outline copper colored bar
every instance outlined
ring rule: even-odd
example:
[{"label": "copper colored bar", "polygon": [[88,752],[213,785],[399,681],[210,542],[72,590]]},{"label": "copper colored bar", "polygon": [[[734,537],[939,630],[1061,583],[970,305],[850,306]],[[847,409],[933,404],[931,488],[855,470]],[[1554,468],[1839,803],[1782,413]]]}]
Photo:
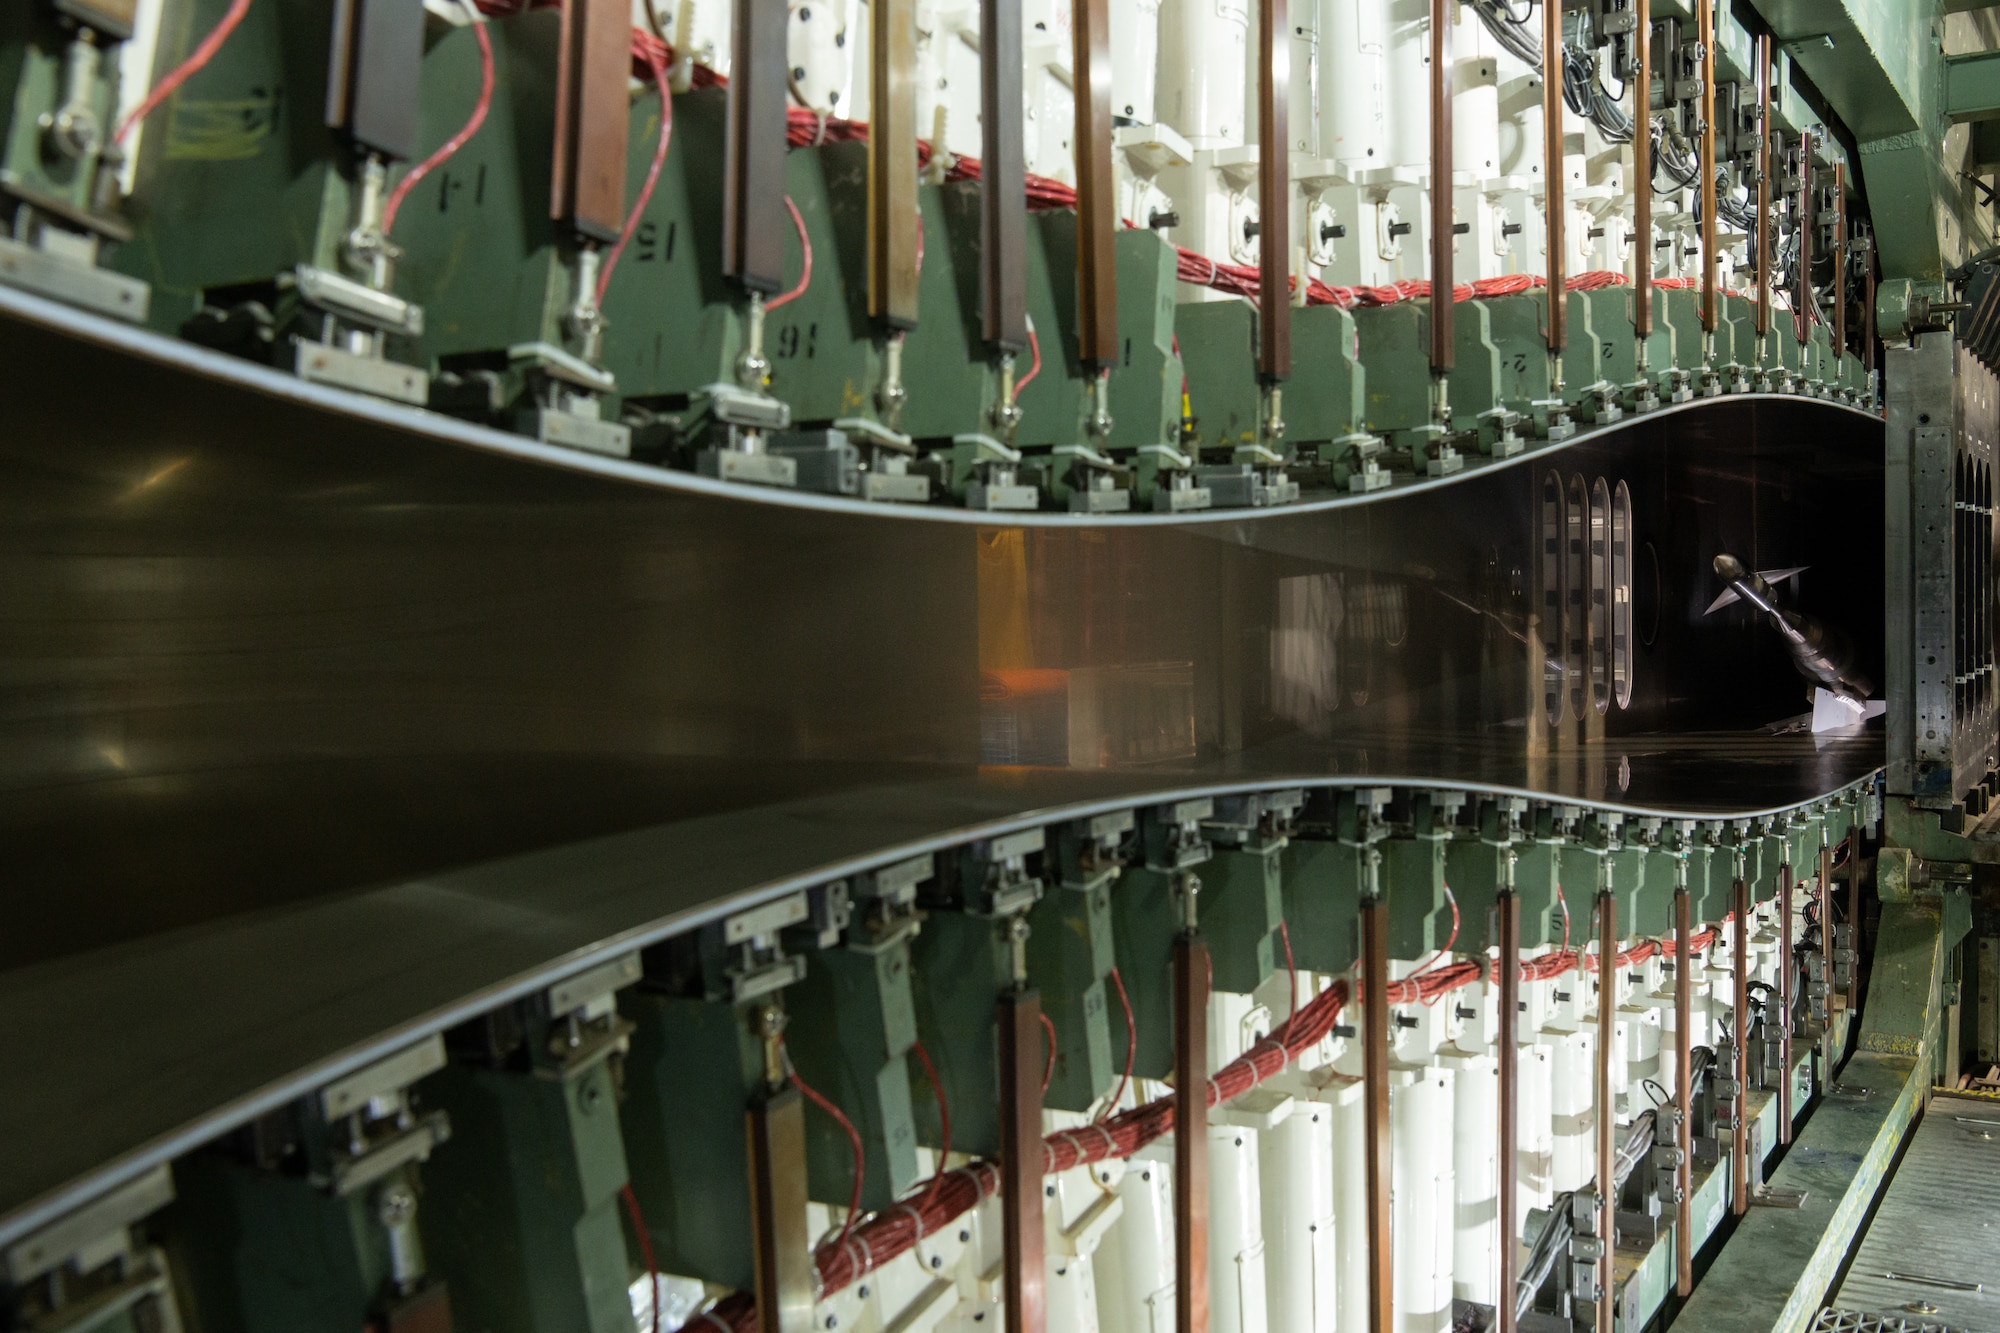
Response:
[{"label": "copper colored bar", "polygon": [[1651,75],[1650,71],[1651,33],[1650,0],[1635,0],[1636,24],[1632,38],[1635,54],[1634,103],[1634,234],[1634,325],[1636,337],[1644,341],[1653,331],[1653,167],[1650,140],[1651,116]]},{"label": "copper colored bar", "polygon": [[1792,1135],[1792,997],[1791,976],[1793,963],[1791,913],[1795,875],[1788,861],[1780,866],[1779,883],[1780,953],[1776,994],[1777,1022],[1782,1074],[1777,1092],[1779,1124],[1778,1141],[1780,1145],[1789,1145]]},{"label": "copper colored bar", "polygon": [[1800,135],[1801,175],[1799,203],[1800,255],[1798,289],[1795,301],[1795,320],[1801,344],[1805,342],[1810,332],[1809,312],[1813,301],[1810,275],[1814,233],[1813,182],[1815,173],[1812,160],[1813,146],[1810,130]]},{"label": "copper colored bar", "polygon": [[1363,988],[1363,1092],[1365,1109],[1366,1199],[1369,1287],[1368,1291],[1369,1333],[1395,1333],[1394,1309],[1391,1195],[1393,1172],[1388,1076],[1389,1042],[1387,908],[1381,897],[1368,897],[1361,904]]},{"label": "copper colored bar", "polygon": [[1832,985],[1835,963],[1833,897],[1833,849],[1831,843],[1823,839],[1820,855],[1818,883],[1818,908],[1821,927],[1821,975],[1827,993],[1824,1005],[1825,1025],[1821,1045],[1821,1080],[1830,1083],[1834,1058]]},{"label": "copper colored bar", "polygon": [[1497,970],[1498,1130],[1497,1217],[1499,1238],[1497,1303],[1495,1333],[1514,1333],[1517,1254],[1517,1167],[1520,977],[1519,952],[1519,898],[1510,890],[1497,896]]},{"label": "copper colored bar", "polygon": [[1430,30],[1433,38],[1430,71],[1431,252],[1430,257],[1430,368],[1435,375],[1452,369],[1454,345],[1454,246],[1452,84],[1453,72],[1452,29],[1459,0],[1430,0]]},{"label": "copper colored bar", "polygon": [[1756,203],[1756,234],[1753,241],[1753,257],[1756,263],[1757,285],[1755,328],[1760,337],[1769,332],[1771,309],[1771,270],[1775,258],[1770,241],[1772,202],[1770,188],[1772,165],[1771,143],[1772,57],[1770,35],[1761,33],[1756,40],[1756,77],[1758,116],[1758,179]]},{"label": "copper colored bar", "polygon": [[[420,72],[426,18],[422,7],[402,0],[345,0],[335,5],[330,41],[325,124],[344,133],[358,149],[397,161],[415,157],[420,103]],[[90,11],[66,2],[59,6],[71,17],[90,19]]]},{"label": "copper colored bar", "polygon": [[1208,1079],[1207,1018],[1209,991],[1209,956],[1207,942],[1190,932],[1177,938],[1174,951],[1175,1037],[1175,1193],[1176,1333],[1206,1333],[1209,1326],[1207,1096]]},{"label": "copper colored bar", "polygon": [[804,1100],[796,1088],[786,1087],[753,1101],[745,1117],[751,1185],[751,1217],[753,1233],[753,1274],[758,1333],[803,1333],[811,1328],[814,1299],[814,1273],[807,1224]]},{"label": "copper colored bar", "polygon": [[1733,1121],[1732,1182],[1731,1199],[1733,1212],[1738,1215],[1746,1214],[1749,1204],[1749,1140],[1747,1114],[1747,1098],[1749,1074],[1748,1029],[1749,988],[1748,951],[1749,888],[1744,880],[1736,879],[1733,886],[1734,1020],[1736,1029],[1734,1073],[1737,1085]]},{"label": "copper colored bar", "polygon": [[1678,1198],[1675,1223],[1676,1293],[1684,1298],[1693,1292],[1692,1157],[1692,1035],[1693,956],[1690,893],[1681,886],[1674,893],[1676,993],[1675,998],[1676,1036],[1676,1083],[1674,1091],[1676,1114],[1676,1144],[1680,1158],[1676,1169]]},{"label": "copper colored bar", "polygon": [[981,0],[981,128],[982,164],[980,177],[982,336],[994,351],[1011,352],[1026,349],[1025,246],[1026,209],[1022,106],[1023,54],[1021,0]]},{"label": "copper colored bar", "polygon": [[[1110,47],[1109,0],[1075,0],[1072,9],[1074,89],[1074,146],[1077,174],[1078,355],[1086,371],[1094,372],[1113,366],[1119,360],[1114,238],[1117,216],[1112,160],[1114,127],[1111,106],[1112,61]],[[1020,102],[1016,100],[1008,114],[1018,121]]]},{"label": "copper colored bar", "polygon": [[1562,97],[1564,52],[1561,20],[1562,4],[1546,3],[1541,6],[1543,18],[1543,76],[1546,296],[1548,305],[1547,346],[1552,353],[1560,353],[1565,346],[1566,286],[1563,169],[1563,132],[1565,105]]},{"label": "copper colored bar", "polygon": [[1598,1198],[1598,1235],[1603,1239],[1603,1252],[1598,1261],[1599,1278],[1595,1317],[1596,1333],[1614,1333],[1615,1304],[1613,1246],[1616,1207],[1615,1108],[1611,1065],[1616,1041],[1618,946],[1616,897],[1607,890],[1597,897],[1599,983],[1595,1083],[1596,1144],[1595,1164]]},{"label": "copper colored bar", "polygon": [[1699,190],[1701,218],[1702,274],[1700,311],[1703,328],[1711,332],[1717,327],[1718,303],[1716,280],[1717,223],[1716,158],[1714,78],[1714,41],[1713,6],[1710,0],[1697,0],[1697,41],[1701,51],[1698,164],[1701,175]]},{"label": "copper colored bar", "polygon": [[1001,1188],[1003,1211],[1003,1266],[1006,1333],[1041,1333],[1045,1326],[1045,1249],[1042,1168],[1041,1087],[1044,1055],[1039,992],[1031,988],[1023,988],[1002,996],[998,1003]]},{"label": "copper colored bar", "polygon": [[[1847,918],[1849,927],[1850,947],[1853,957],[1850,967],[1849,992],[1849,1008],[1851,1013],[1858,1013],[1862,998],[1861,979],[1862,921],[1860,907],[1860,893],[1861,875],[1860,854],[1861,848],[1859,831],[1852,831],[1848,838],[1848,887]],[[1870,348],[1874,346],[1872,333],[1873,305],[1871,292],[1870,309]]]},{"label": "copper colored bar", "polygon": [[1847,241],[1844,162],[1835,162],[1834,167],[1835,224],[1834,309],[1834,346],[1837,357],[1846,353],[1847,303],[1846,299]]},{"label": "copper colored bar", "polygon": [[871,6],[870,51],[870,127],[868,139],[868,307],[870,316],[893,329],[912,329],[917,319],[917,261],[921,224],[917,200],[917,110],[915,93],[916,27],[915,0],[875,0]]},{"label": "copper colored bar", "polygon": [[1875,368],[1876,327],[1875,320],[1876,285],[1875,258],[1871,235],[1865,256],[1863,286],[1863,316],[1861,334],[1863,369],[1865,374],[1872,374]]},{"label": "copper colored bar", "polygon": [[[572,0],[562,8],[557,74],[555,139],[553,157],[551,216],[588,238],[606,243],[617,240],[626,211],[625,184],[629,114],[630,10],[624,0]],[[778,55],[782,61],[785,15],[778,14]],[[783,101],[779,101],[779,165],[781,169]]]},{"label": "copper colored bar", "polygon": [[1290,376],[1290,277],[1289,102],[1291,35],[1287,0],[1264,0],[1259,7],[1258,113],[1259,117],[1259,301],[1258,377],[1262,383],[1275,384]]},{"label": "copper colored bar", "polygon": [[[784,289],[791,228],[780,202],[784,198],[789,62],[787,43],[788,11],[778,0],[735,0],[732,51],[725,128],[722,273],[748,291],[775,293]],[[620,117],[625,116],[624,81],[630,63],[623,44],[629,40],[630,13],[622,1],[615,6],[621,16]]]}]

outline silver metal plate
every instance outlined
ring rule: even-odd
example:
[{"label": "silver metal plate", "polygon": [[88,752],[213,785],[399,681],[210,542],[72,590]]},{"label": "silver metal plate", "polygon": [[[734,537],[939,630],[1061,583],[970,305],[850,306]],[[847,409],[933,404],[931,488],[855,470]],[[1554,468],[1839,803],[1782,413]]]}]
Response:
[{"label": "silver metal plate", "polygon": [[383,359],[359,355],[341,348],[301,339],[295,346],[295,371],[302,379],[421,407],[428,401],[429,375],[420,369]]},{"label": "silver metal plate", "polygon": [[581,1010],[596,1000],[637,981],[642,973],[638,952],[630,952],[560,981],[548,989],[546,998],[550,1014],[557,1016]]},{"label": "silver metal plate", "polygon": [[544,442],[603,455],[622,458],[630,455],[631,432],[629,428],[619,423],[590,419],[570,413],[539,407],[535,412],[536,437]]},{"label": "silver metal plate", "polygon": [[1039,493],[1035,487],[1023,485],[990,485],[976,481],[967,488],[966,507],[973,510],[998,512],[1011,511],[1032,511],[1039,507]]},{"label": "silver metal plate", "polygon": [[171,1203],[175,1196],[170,1169],[163,1164],[71,1212],[66,1216],[5,1250],[1,1272],[12,1285],[22,1285],[70,1260],[75,1254]]},{"label": "silver metal plate", "polygon": [[797,893],[764,905],[751,911],[734,915],[726,919],[724,926],[724,942],[733,945],[746,942],[758,936],[775,934],[786,927],[804,922],[810,916],[807,894]]},{"label": "silver metal plate", "polygon": [[302,265],[293,270],[299,296],[308,304],[360,324],[386,332],[412,338],[421,336],[424,327],[423,308],[405,299],[328,270]]},{"label": "silver metal plate", "polygon": [[931,482],[928,476],[907,474],[901,475],[871,471],[861,475],[861,494],[864,499],[879,502],[906,503],[928,503],[931,497]]},{"label": "silver metal plate", "polygon": [[149,312],[150,290],[146,283],[122,274],[59,259],[11,239],[0,236],[0,282],[111,317],[138,323],[145,321]]},{"label": "silver metal plate", "polygon": [[798,465],[793,458],[767,453],[752,453],[736,449],[712,449],[703,452],[698,459],[698,469],[702,474],[719,480],[744,484],[789,488],[797,485]]},{"label": "silver metal plate", "polygon": [[328,1085],[320,1094],[322,1113],[326,1120],[333,1121],[364,1108],[371,1099],[399,1092],[445,1065],[446,1055],[442,1038],[434,1035],[386,1059]]}]

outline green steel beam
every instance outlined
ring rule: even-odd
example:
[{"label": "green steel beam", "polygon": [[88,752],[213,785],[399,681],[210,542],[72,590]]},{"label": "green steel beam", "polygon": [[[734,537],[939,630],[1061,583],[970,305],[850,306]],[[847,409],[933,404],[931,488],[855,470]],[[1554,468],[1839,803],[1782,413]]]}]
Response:
[{"label": "green steel beam", "polygon": [[1946,86],[1945,109],[1947,117],[1956,123],[2000,119],[2000,51],[1984,51],[1945,58]]},{"label": "green steel beam", "polygon": [[1984,244],[1990,230],[1947,145],[1947,71],[1942,49],[1943,13],[1935,0],[1751,0],[1792,61],[1855,140],[1862,184],[1869,200],[1884,278],[1937,281],[1947,266]]}]

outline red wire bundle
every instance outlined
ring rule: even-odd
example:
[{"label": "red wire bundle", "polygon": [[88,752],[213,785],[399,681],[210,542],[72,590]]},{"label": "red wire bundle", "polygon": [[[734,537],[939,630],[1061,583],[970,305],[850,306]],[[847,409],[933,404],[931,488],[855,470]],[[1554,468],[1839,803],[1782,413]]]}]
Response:
[{"label": "red wire bundle", "polygon": [[[974,1162],[929,1181],[919,1199],[879,1212],[818,1249],[814,1257],[822,1296],[837,1292],[918,1245],[999,1191],[1000,1177],[992,1163]],[[1246,1053],[1216,1073],[1208,1082],[1207,1103],[1212,1107],[1237,1098],[1278,1073],[1330,1035],[1350,997],[1349,983],[1339,979]],[[1109,1159],[1128,1157],[1173,1130],[1175,1098],[1170,1095],[1095,1123],[1056,1132],[1043,1139],[1044,1176]],[[1472,958],[1429,969],[1389,985],[1390,1004],[1432,1003],[1445,994],[1497,974],[1497,965]],[[683,1327],[682,1333],[699,1333],[703,1323],[721,1325],[737,1333],[753,1333],[756,1326],[754,1299],[738,1292]],[[1565,948],[1521,963],[1522,980],[1548,980],[1594,963]],[[1671,941],[1647,940],[1615,955],[1619,968],[1675,952]],[[1712,927],[1695,934],[1690,941],[1698,951],[1711,945],[1720,931]]]}]

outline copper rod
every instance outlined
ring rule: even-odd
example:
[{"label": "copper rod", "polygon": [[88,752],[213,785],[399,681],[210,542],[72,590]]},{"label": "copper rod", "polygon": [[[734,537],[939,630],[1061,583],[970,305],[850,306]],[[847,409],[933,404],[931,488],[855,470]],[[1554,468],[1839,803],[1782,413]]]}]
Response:
[{"label": "copper rod", "polygon": [[[582,237],[605,243],[616,241],[624,219],[629,116],[630,8],[618,0],[577,0],[562,9],[556,74],[555,123],[551,180],[551,217],[572,227]],[[784,15],[779,15],[777,33],[782,55]]]},{"label": "copper rod", "polygon": [[[1849,1009],[1851,1014],[1858,1011],[1862,1000],[1861,989],[1862,921],[1860,908],[1861,848],[1859,830],[1852,830],[1848,837],[1848,894],[1847,915],[1851,955],[1849,983]],[[1870,317],[1872,321],[1872,300]]]},{"label": "copper rod", "polygon": [[1769,332],[1772,300],[1771,272],[1775,256],[1770,242],[1772,202],[1770,185],[1772,168],[1771,140],[1772,62],[1770,34],[1760,34],[1756,40],[1756,66],[1758,146],[1758,172],[1755,227],[1752,255],[1755,263],[1757,281],[1755,327],[1760,339]]},{"label": "copper rod", "polygon": [[1748,1027],[1749,990],[1748,945],[1749,891],[1745,881],[1738,877],[1733,883],[1734,1002],[1735,1044],[1734,1073],[1737,1091],[1734,1099],[1731,1210],[1738,1215],[1746,1214],[1749,1204],[1749,1138],[1747,1116],[1747,1095],[1749,1074]]},{"label": "copper rod", "polygon": [[911,329],[916,322],[921,217],[918,212],[917,192],[916,9],[915,0],[878,0],[871,8],[870,51],[870,130],[868,138],[867,241],[867,290],[869,315],[892,329]]},{"label": "copper rod", "polygon": [[1714,51],[1713,6],[1707,0],[1697,2],[1697,40],[1701,54],[1700,70],[1698,167],[1701,173],[1699,185],[1702,260],[1700,316],[1704,329],[1712,333],[1717,327],[1718,303],[1716,280],[1717,239],[1716,142],[1714,120]]},{"label": "copper rod", "polygon": [[1674,899],[1676,987],[1675,992],[1675,1044],[1676,1072],[1675,1089],[1677,1168],[1676,1237],[1676,1293],[1684,1298],[1693,1292],[1692,1149],[1692,1031],[1693,955],[1690,894],[1684,885],[1676,888]]},{"label": "copper rod", "polygon": [[1364,898],[1360,910],[1361,919],[1363,986],[1363,1087],[1365,1123],[1367,1237],[1369,1260],[1368,1333],[1395,1333],[1394,1310],[1391,1193],[1393,1173],[1388,1076],[1389,1039],[1387,907],[1379,896]]},{"label": "copper rod", "polygon": [[1834,239],[1834,342],[1836,360],[1846,353],[1847,306],[1846,295],[1847,243],[1844,162],[1835,162],[1834,167],[1835,234]]},{"label": "copper rod", "polygon": [[1562,6],[1558,3],[1543,3],[1543,79],[1546,290],[1548,307],[1547,344],[1550,353],[1560,353],[1565,346],[1566,284],[1563,170],[1563,63]]},{"label": "copper rod", "polygon": [[[1111,106],[1112,61],[1108,0],[1076,0],[1072,7],[1074,146],[1077,175],[1077,226],[1078,356],[1086,371],[1101,371],[1117,363],[1118,331],[1114,239],[1118,208],[1114,192],[1113,147],[1114,125]],[[1018,100],[1008,114],[1018,123],[1020,115]]]},{"label": "copper rod", "polygon": [[[1861,335],[1862,357],[1864,374],[1872,375],[1875,369],[1876,328],[1875,319],[1876,287],[1875,259],[1871,233],[1865,252],[1863,271],[1863,305]],[[1855,924],[1850,917],[1851,928]]]},{"label": "copper rod", "polygon": [[815,1288],[807,1221],[806,1157],[803,1098],[795,1088],[783,1087],[759,1097],[748,1109],[745,1122],[751,1190],[752,1266],[758,1333],[802,1333],[811,1328]]},{"label": "copper rod", "polygon": [[1430,0],[1432,47],[1430,74],[1431,251],[1430,258],[1430,368],[1438,376],[1452,369],[1454,344],[1454,249],[1452,85],[1452,26],[1459,0]]},{"label": "copper rod", "polygon": [[1290,370],[1290,216],[1289,139],[1290,60],[1292,37],[1286,0],[1266,0],[1259,6],[1258,99],[1259,131],[1259,310],[1258,373],[1261,383],[1275,384],[1288,377]]},{"label": "copper rod", "polygon": [[1189,931],[1176,939],[1174,956],[1175,1030],[1175,1199],[1176,1333],[1206,1333],[1209,1325],[1208,1258],[1208,1155],[1207,1130],[1209,953],[1206,941]]},{"label": "copper rod", "polygon": [[[789,62],[786,46],[788,13],[768,0],[735,0],[730,75],[727,88],[721,272],[747,292],[774,294],[786,288],[790,229],[775,202],[784,196]],[[628,109],[623,93],[629,78],[629,6],[606,0],[615,24],[617,109],[618,123],[624,125]],[[606,216],[612,237],[617,235],[625,208],[622,185]],[[564,5],[565,22],[573,6]]]},{"label": "copper rod", "polygon": [[1509,889],[1497,896],[1497,943],[1498,1155],[1497,1217],[1499,1238],[1498,1291],[1495,1333],[1514,1333],[1516,1323],[1517,1211],[1517,1165],[1520,979],[1519,898]]},{"label": "copper rod", "polygon": [[1616,898],[1608,889],[1598,894],[1598,1028],[1596,1044],[1596,1166],[1598,1205],[1597,1233],[1602,1242],[1595,1320],[1597,1333],[1613,1333],[1615,1309],[1613,1246],[1616,1199],[1615,1125],[1616,1119],[1612,1078],[1613,1051],[1616,1040],[1618,946]]},{"label": "copper rod", "polygon": [[1781,1074],[1778,1090],[1779,1145],[1789,1145],[1792,1135],[1792,986],[1792,929],[1791,914],[1795,874],[1788,860],[1779,867],[1779,963],[1775,998]]},{"label": "copper rod", "polygon": [[1824,1023],[1821,1042],[1821,1064],[1820,1077],[1823,1082],[1830,1082],[1834,1053],[1833,1029],[1832,980],[1834,973],[1834,945],[1832,845],[1822,832],[1817,896],[1820,925],[1821,975],[1825,998],[1822,1004]]},{"label": "copper rod", "polygon": [[981,0],[980,28],[981,104],[981,142],[980,209],[981,335],[995,352],[1006,353],[1026,350],[1025,241],[1026,218],[1023,107],[1022,0]]},{"label": "copper rod", "polygon": [[1804,131],[1800,137],[1799,251],[1799,274],[1794,316],[1800,342],[1804,345],[1810,334],[1809,313],[1812,301],[1811,274],[1814,226],[1813,191],[1814,169],[1812,163],[1813,144],[1810,131]]},{"label": "copper rod", "polygon": [[1007,1333],[1043,1333],[1046,1323],[1045,1258],[1040,1089],[1044,1058],[1039,992],[1024,986],[1002,996],[998,1003],[1001,1184],[1002,1197],[1004,1326]]},{"label": "copper rod", "polygon": [[1643,341],[1653,332],[1653,243],[1652,196],[1653,162],[1651,152],[1650,0],[1635,0],[1635,30],[1632,38],[1635,53],[1633,154],[1634,158],[1634,329],[1637,337]]}]

